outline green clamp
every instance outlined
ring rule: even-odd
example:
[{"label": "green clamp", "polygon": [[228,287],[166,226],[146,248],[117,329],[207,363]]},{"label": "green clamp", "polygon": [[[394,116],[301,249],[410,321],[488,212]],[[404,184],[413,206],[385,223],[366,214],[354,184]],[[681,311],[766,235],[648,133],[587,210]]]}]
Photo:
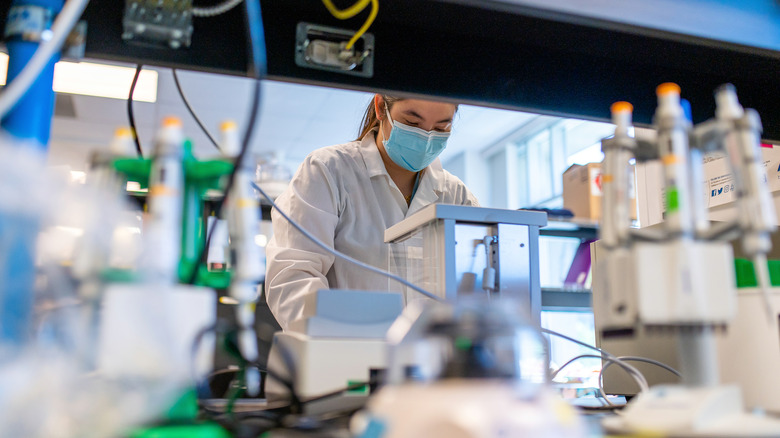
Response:
[{"label": "green clamp", "polygon": [[[750,261],[745,259],[735,258],[735,268],[737,288],[749,288],[758,286],[757,277],[755,272],[753,263]],[[780,260],[768,260],[767,264],[771,283],[772,286],[780,286]]]},{"label": "green clamp", "polygon": [[[194,269],[198,269],[195,284],[220,289],[226,288],[230,283],[230,272],[210,272],[207,268],[202,266],[198,257],[206,242],[207,232],[203,217],[203,204],[208,198],[208,192],[212,190],[223,190],[228,176],[233,172],[234,164],[230,159],[197,160],[192,153],[192,143],[188,139],[184,144],[182,163],[185,180],[183,198],[181,255],[178,272],[179,280],[184,283],[189,282]],[[129,181],[138,182],[142,188],[148,188],[152,165],[152,159],[134,158],[122,158],[113,160],[113,167]],[[108,278],[115,278],[126,282],[129,274],[110,273]]]}]

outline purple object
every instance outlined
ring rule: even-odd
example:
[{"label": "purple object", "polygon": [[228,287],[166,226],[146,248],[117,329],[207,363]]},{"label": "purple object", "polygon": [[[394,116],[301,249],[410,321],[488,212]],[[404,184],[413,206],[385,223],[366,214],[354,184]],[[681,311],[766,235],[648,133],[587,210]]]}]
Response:
[{"label": "purple object", "polygon": [[564,283],[564,288],[573,288],[584,289],[591,269],[591,263],[590,244],[596,240],[591,239],[582,241],[577,249]]}]

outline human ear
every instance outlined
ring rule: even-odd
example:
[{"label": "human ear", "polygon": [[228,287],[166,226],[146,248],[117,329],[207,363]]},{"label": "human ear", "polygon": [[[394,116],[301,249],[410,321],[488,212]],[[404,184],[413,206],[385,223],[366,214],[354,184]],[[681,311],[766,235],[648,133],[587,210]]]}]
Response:
[{"label": "human ear", "polygon": [[374,99],[375,113],[378,120],[383,120],[385,116],[383,111],[381,110],[385,107],[385,103],[384,100],[381,95],[377,93],[376,95],[375,93]]}]

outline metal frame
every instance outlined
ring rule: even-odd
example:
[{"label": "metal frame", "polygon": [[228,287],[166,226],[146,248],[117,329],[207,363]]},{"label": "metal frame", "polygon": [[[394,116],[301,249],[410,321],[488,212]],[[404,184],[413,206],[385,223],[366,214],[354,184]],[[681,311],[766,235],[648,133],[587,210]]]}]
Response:
[{"label": "metal frame", "polygon": [[398,241],[413,233],[420,227],[436,219],[453,219],[459,222],[470,222],[484,224],[514,224],[541,227],[547,225],[547,217],[546,213],[534,211],[498,209],[440,204],[431,204],[423,208],[403,221],[387,229],[384,236],[385,242]]},{"label": "metal frame", "polygon": [[456,240],[455,234],[456,219],[445,219],[442,221],[443,233],[443,239],[441,239],[443,253],[445,258],[444,270],[440,271],[439,282],[445,285],[445,297],[449,300],[454,300],[457,296],[457,282],[452,281],[456,276],[455,262],[456,254],[455,250]]},{"label": "metal frame", "polygon": [[[541,288],[541,294],[542,310],[557,311],[588,311],[592,309],[592,294],[590,290],[570,290],[559,288]],[[579,223],[575,220],[563,220],[551,218],[546,227],[539,229],[539,235],[542,237],[546,236],[572,238],[582,241],[589,240],[594,240],[598,238],[598,225],[594,223]]]},{"label": "metal frame", "polygon": [[[444,269],[438,273],[438,283],[443,284],[446,299],[455,299],[458,294],[456,255],[457,226],[474,226],[487,227],[493,235],[498,237],[498,266],[493,262],[498,275],[500,296],[518,299],[522,302],[529,302],[529,316],[536,324],[540,323],[542,303],[539,268],[539,227],[546,225],[546,214],[542,212],[494,209],[453,205],[433,204],[423,208],[403,221],[385,230],[385,242],[403,242],[423,227],[437,221],[440,228],[437,240],[439,254],[444,258]],[[521,267],[513,270],[502,270],[500,264],[510,262]],[[507,271],[514,275],[506,275]]]}]

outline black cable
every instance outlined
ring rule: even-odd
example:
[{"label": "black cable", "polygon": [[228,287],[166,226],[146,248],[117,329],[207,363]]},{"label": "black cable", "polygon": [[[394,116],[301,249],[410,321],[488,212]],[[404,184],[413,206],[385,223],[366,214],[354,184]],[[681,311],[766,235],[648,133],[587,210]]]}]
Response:
[{"label": "black cable", "polygon": [[138,64],[132,81],[127,101],[127,112],[131,130],[135,144],[137,152],[139,158],[143,158],[143,153],[137,133],[133,109],[133,95],[143,66],[142,64]]},{"label": "black cable", "polygon": [[[197,378],[197,374],[195,365],[198,353],[205,336],[211,333],[227,333],[231,327],[227,324],[217,321],[217,323],[203,328],[197,333],[190,348],[190,374],[196,382],[196,387],[199,393],[211,394],[208,386],[208,379],[201,381]],[[266,374],[267,378],[271,378],[279,382],[290,392],[292,404],[298,406],[302,404],[295,390],[292,379],[282,376],[271,370],[255,362],[248,362],[242,357],[237,349],[226,348],[226,351],[237,358],[245,362],[243,367],[254,367]],[[281,346],[284,360],[289,361],[289,352]],[[269,340],[262,340],[267,342]]]},{"label": "black cable", "polygon": [[[262,19],[260,15],[260,5],[259,0],[246,0],[245,4],[246,8],[246,23],[249,35],[251,56],[251,70],[255,75],[253,99],[247,124],[242,141],[242,147],[235,161],[234,168],[229,177],[222,200],[218,203],[215,209],[217,218],[221,218],[223,205],[235,183],[237,173],[242,167],[249,148],[251,138],[254,131],[262,97],[261,78],[264,74],[266,65],[265,58],[265,48],[262,33]],[[205,244],[201,249],[198,260],[188,280],[188,284],[195,284],[200,266],[204,264],[207,252],[213,236],[214,225],[208,231]]]},{"label": "black cable", "polygon": [[[294,409],[294,404],[292,404],[268,409],[254,410],[234,412],[230,414],[205,407],[202,408],[204,412],[213,416],[214,421],[219,421],[223,418],[234,423],[254,418],[274,421],[276,426],[280,426],[284,423],[292,423],[292,421],[285,422],[284,420],[296,418],[301,419],[315,419],[320,416],[332,414],[336,412],[330,412],[317,415],[304,415],[301,409],[296,413]],[[331,398],[344,394],[345,392],[369,386],[372,382],[364,382],[349,385],[341,389],[312,398],[301,402],[301,407],[306,404]],[[355,409],[349,409],[351,413]],[[289,408],[290,412],[286,412]]]},{"label": "black cable", "polygon": [[175,84],[179,94],[185,106],[190,114],[207,137],[216,149],[222,151],[219,145],[217,142],[207,129],[193,110],[181,87],[177,72],[177,69],[173,68],[172,72]]},{"label": "black cable", "polygon": [[[225,202],[235,183],[237,173],[242,168],[245,157],[249,148],[250,140],[256,124],[255,120],[259,112],[259,108],[262,95],[261,79],[256,79],[255,84],[254,97],[247,126],[242,143],[242,148],[234,163],[234,168],[230,175],[226,186],[224,190],[224,196],[217,204],[215,210],[215,216],[222,219],[222,212]],[[188,280],[188,284],[194,285],[200,268],[204,264],[212,239],[216,222],[215,220],[209,228],[205,244],[201,249],[198,260]]]},{"label": "black cable", "polygon": [[355,390],[370,386],[372,382],[357,382],[349,385],[341,389],[328,393],[314,397],[310,399],[303,400],[301,403],[303,405],[332,398],[339,396],[346,392]]}]

